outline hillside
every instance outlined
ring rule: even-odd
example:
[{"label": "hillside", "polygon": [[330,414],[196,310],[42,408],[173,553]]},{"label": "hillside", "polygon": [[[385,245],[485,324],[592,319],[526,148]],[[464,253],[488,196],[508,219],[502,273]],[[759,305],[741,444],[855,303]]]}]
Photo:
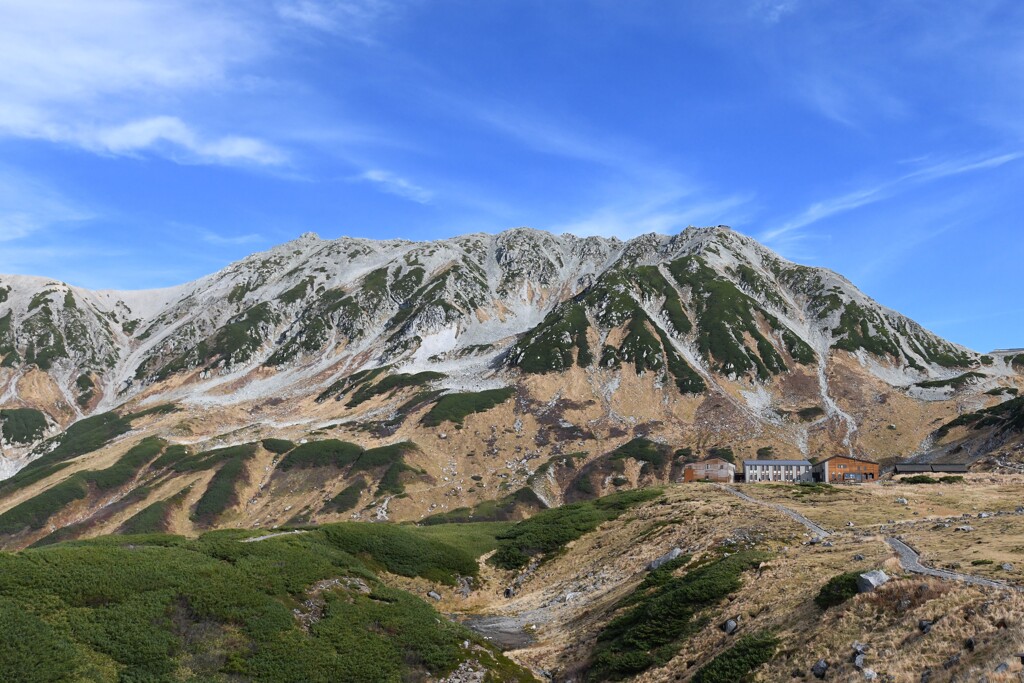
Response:
[{"label": "hillside", "polygon": [[569,500],[675,480],[684,460],[713,453],[749,457],[814,457],[849,450],[885,461],[930,451],[941,424],[1006,403],[1024,383],[1017,354],[980,355],[938,338],[909,319],[874,302],[834,272],[792,264],[736,231],[720,228],[690,228],[675,236],[645,235],[629,241],[553,235],[525,228],[426,243],[348,239],[325,241],[310,234],[173,289],[143,292],[94,292],[31,276],[0,276],[0,477],[0,530],[8,547],[115,531],[143,510],[160,510],[162,527],[175,532],[349,519],[413,520],[461,509],[476,517],[513,518]]}]

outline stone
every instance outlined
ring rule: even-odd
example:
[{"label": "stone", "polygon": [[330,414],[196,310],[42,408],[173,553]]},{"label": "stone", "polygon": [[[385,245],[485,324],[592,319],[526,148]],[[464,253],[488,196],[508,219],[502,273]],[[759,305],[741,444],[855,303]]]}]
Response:
[{"label": "stone", "polygon": [[856,641],[851,645],[851,647],[855,654],[864,654],[869,650],[869,646]]},{"label": "stone", "polygon": [[966,639],[965,643],[965,647],[968,651],[973,652],[976,647],[976,643],[975,638],[971,637]]},{"label": "stone", "polygon": [[434,591],[429,591],[426,596],[436,601],[440,601],[442,599],[441,595]]},{"label": "stone", "polygon": [[851,521],[847,521],[846,524],[847,527],[854,527],[854,523]]},{"label": "stone", "polygon": [[899,497],[895,499],[895,503],[902,505],[907,505],[908,504],[908,500],[903,497]]},{"label": "stone", "polygon": [[875,671],[869,668],[865,668],[862,672],[863,676],[865,680],[873,680],[877,679],[877,675]]},{"label": "stone", "polygon": [[738,623],[736,619],[728,619],[720,625],[721,630],[723,631],[728,635],[733,635],[738,631],[739,627]]},{"label": "stone", "polygon": [[1024,514],[1024,506],[1017,506],[1015,510],[1016,513],[1020,514]]},{"label": "stone", "polygon": [[829,669],[829,665],[827,661],[823,659],[819,659],[811,668],[811,672],[817,680],[824,679]]},{"label": "stone", "polygon": [[918,623],[918,627],[920,631],[924,634],[929,633],[932,628],[935,622],[931,620],[921,619]]},{"label": "stone", "polygon": [[647,566],[647,571],[653,571],[665,564],[677,558],[683,554],[682,549],[675,547],[667,553],[650,562]]},{"label": "stone", "polygon": [[1003,673],[1007,672],[1009,668],[1008,664],[1004,662],[995,667],[994,672],[997,673]]},{"label": "stone", "polygon": [[856,554],[852,557],[854,561],[862,561],[865,559],[864,555],[860,554]]},{"label": "stone", "polygon": [[1011,563],[1002,563],[1001,568],[1003,571],[1012,572],[1014,569],[1014,565]]},{"label": "stone", "polygon": [[970,532],[974,530],[973,526],[967,525],[963,525],[955,528],[955,531],[968,532]]},{"label": "stone", "polygon": [[932,675],[931,668],[926,670],[921,673],[920,683],[930,683]]},{"label": "stone", "polygon": [[830,541],[825,540],[827,541],[825,541],[821,543],[822,547],[833,547],[834,544]]},{"label": "stone", "polygon": [[856,669],[860,670],[864,669],[866,655],[862,653],[859,653],[854,656],[853,660],[853,664]]},{"label": "stone", "polygon": [[943,668],[947,670],[951,669],[959,664],[961,659],[959,654],[954,654],[945,660],[943,664]]},{"label": "stone", "polygon": [[985,519],[991,517],[991,514],[987,512],[982,512],[978,514],[978,518]]},{"label": "stone", "polygon": [[858,593],[872,592],[890,580],[890,578],[883,570],[872,570],[872,571],[860,574],[857,579]]}]

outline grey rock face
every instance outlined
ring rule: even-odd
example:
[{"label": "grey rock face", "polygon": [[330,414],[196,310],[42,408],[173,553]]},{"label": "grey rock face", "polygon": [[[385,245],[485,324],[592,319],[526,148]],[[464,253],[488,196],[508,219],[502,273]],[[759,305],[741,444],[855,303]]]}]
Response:
[{"label": "grey rock face", "polygon": [[859,575],[857,581],[858,593],[872,592],[889,581],[890,577],[882,570],[873,570]]},{"label": "grey rock face", "polygon": [[683,554],[683,552],[680,548],[676,547],[674,549],[650,562],[647,566],[647,571],[653,571],[665,564],[677,558]]}]

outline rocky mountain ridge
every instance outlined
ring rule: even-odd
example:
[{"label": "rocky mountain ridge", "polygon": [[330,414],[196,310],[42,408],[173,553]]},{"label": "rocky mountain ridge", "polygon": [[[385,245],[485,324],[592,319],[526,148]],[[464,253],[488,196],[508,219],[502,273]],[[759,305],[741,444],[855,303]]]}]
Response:
[{"label": "rocky mountain ridge", "polygon": [[[624,241],[520,229],[427,242],[320,239],[311,234],[244,259],[216,273],[176,288],[143,292],[95,292],[40,278],[0,275],[0,399],[4,477],[60,449],[62,428],[117,412],[118,431],[38,486],[45,488],[75,471],[91,471],[147,436],[201,453],[278,438],[318,443],[329,436],[372,454],[366,460],[391,464],[362,470],[349,459],[313,484],[273,486],[281,454],[254,448],[240,461],[204,456],[202,471],[220,471],[226,461],[247,463],[249,488],[235,490],[241,504],[234,523],[281,522],[363,482],[356,496],[368,517],[415,518],[504,498],[526,488],[542,504],[672,479],[684,458],[727,452],[734,457],[813,457],[851,451],[887,460],[930,449],[943,423],[1007,402],[1023,382],[1018,353],[982,355],[941,339],[904,316],[878,304],[834,272],[794,264],[731,229],[715,226]],[[169,403],[177,409],[139,421],[123,418]],[[186,485],[184,472],[175,470],[176,493]]]}]

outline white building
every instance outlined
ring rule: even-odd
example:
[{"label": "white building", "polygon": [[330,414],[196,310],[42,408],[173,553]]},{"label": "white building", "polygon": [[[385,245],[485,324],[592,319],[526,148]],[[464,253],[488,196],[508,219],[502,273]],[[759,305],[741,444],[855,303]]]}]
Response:
[{"label": "white building", "polygon": [[812,481],[812,464],[806,460],[744,460],[744,474],[746,483],[757,482],[795,482]]}]

